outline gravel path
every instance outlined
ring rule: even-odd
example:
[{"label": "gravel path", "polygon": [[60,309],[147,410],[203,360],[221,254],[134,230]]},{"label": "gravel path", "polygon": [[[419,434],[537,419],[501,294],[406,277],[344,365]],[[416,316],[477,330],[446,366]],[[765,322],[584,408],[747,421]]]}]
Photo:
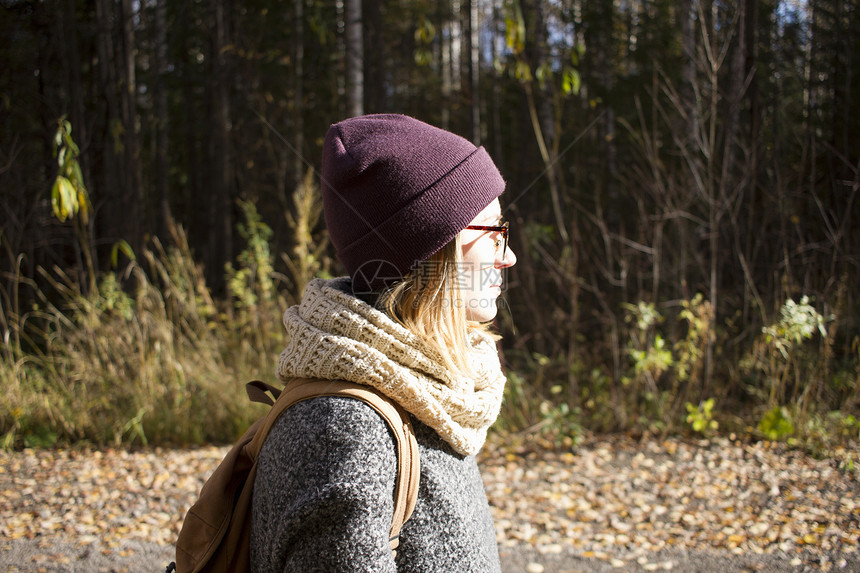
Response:
[{"label": "gravel path", "polygon": [[[860,458],[860,447],[836,452],[831,459],[817,460],[777,444],[718,441],[693,443],[677,440],[635,442],[617,437],[602,437],[565,452],[493,445],[486,447],[482,462],[487,490],[495,516],[504,572],[542,573],[621,571],[745,572],[750,571],[860,571],[860,478],[849,462]],[[137,451],[75,449],[0,453],[0,571],[161,571],[172,558],[171,544],[186,508],[193,501],[204,479],[227,450],[212,447],[187,450],[150,449]]]}]

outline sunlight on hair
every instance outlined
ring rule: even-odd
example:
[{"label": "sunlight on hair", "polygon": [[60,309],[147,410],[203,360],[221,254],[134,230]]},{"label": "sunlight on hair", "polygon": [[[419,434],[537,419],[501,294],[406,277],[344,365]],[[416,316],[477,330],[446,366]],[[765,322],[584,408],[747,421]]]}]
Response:
[{"label": "sunlight on hair", "polygon": [[474,378],[478,375],[469,360],[471,349],[470,334],[477,331],[484,332],[498,339],[491,331],[491,323],[481,323],[468,320],[460,291],[457,266],[462,261],[460,240],[459,235],[439,251],[418,265],[396,284],[382,293],[376,306],[385,311],[395,320],[421,338],[439,355],[439,359],[449,368],[465,377]]}]

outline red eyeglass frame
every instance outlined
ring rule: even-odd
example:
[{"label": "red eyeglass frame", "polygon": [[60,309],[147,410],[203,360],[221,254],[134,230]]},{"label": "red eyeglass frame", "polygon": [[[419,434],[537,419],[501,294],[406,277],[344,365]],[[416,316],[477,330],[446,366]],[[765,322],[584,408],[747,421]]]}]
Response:
[{"label": "red eyeglass frame", "polygon": [[494,226],[472,225],[465,226],[465,229],[474,230],[498,232],[502,233],[503,243],[502,259],[504,259],[506,255],[509,233],[510,221],[503,221],[502,225]]}]

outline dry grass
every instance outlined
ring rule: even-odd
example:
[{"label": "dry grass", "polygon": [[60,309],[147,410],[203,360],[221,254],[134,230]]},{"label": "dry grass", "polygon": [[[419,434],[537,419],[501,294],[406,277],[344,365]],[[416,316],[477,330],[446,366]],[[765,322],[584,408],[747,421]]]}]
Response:
[{"label": "dry grass", "polygon": [[[85,441],[97,444],[119,444],[232,442],[261,413],[262,407],[249,402],[243,384],[258,377],[272,382],[277,356],[285,342],[281,316],[289,300],[297,300],[299,293],[279,287],[306,283],[310,277],[276,274],[267,241],[269,231],[250,204],[243,205],[247,223],[239,228],[248,248],[238,257],[239,269],[228,268],[229,292],[227,300],[214,301],[199,264],[195,264],[182,227],[173,227],[171,245],[166,247],[157,239],[121,271],[102,276],[95,291],[87,293],[63,269],[40,270],[40,283],[19,275],[10,277],[0,304],[0,332],[5,342],[0,354],[0,449]],[[323,240],[311,232],[319,216],[319,208],[296,194],[297,219],[310,228],[296,233],[296,253],[315,252],[309,244]],[[22,312],[17,292],[22,284],[35,289],[39,300],[33,307]],[[306,266],[309,272],[328,273],[328,260]]]},{"label": "dry grass", "polygon": [[[5,447],[21,444],[36,445],[85,440],[97,443],[229,441],[260,412],[249,406],[242,382],[255,377],[270,378],[281,341],[279,319],[283,301],[275,295],[257,299],[253,309],[244,309],[245,324],[213,302],[198,266],[192,260],[182,229],[176,229],[176,245],[166,249],[157,241],[137,262],[131,262],[122,273],[102,276],[97,292],[85,296],[71,278],[58,268],[41,273],[53,292],[49,296],[40,291],[40,304],[10,324],[7,310],[6,330],[9,341],[0,364],[0,423]],[[18,341],[12,342],[11,326]]]}]

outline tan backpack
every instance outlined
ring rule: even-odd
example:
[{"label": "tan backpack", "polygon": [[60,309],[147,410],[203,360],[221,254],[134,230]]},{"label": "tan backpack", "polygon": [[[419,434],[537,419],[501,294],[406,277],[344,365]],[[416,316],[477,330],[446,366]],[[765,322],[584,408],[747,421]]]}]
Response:
[{"label": "tan backpack", "polygon": [[[398,461],[394,512],[390,532],[390,545],[393,553],[398,544],[401,527],[410,516],[417,500],[419,476],[419,458],[417,444],[408,414],[394,402],[373,388],[348,382],[313,379],[294,379],[281,391],[261,381],[249,382],[245,388],[251,400],[272,405],[271,411],[250,427],[228,453],[203,486],[198,499],[186,514],[176,545],[176,561],[167,567],[167,572],[188,573],[232,573],[250,570],[250,525],[252,494],[257,458],[265,439],[274,423],[287,408],[299,401],[317,396],[342,396],[362,400],[372,407],[385,419],[395,435]],[[267,392],[277,399],[272,401]]]}]

